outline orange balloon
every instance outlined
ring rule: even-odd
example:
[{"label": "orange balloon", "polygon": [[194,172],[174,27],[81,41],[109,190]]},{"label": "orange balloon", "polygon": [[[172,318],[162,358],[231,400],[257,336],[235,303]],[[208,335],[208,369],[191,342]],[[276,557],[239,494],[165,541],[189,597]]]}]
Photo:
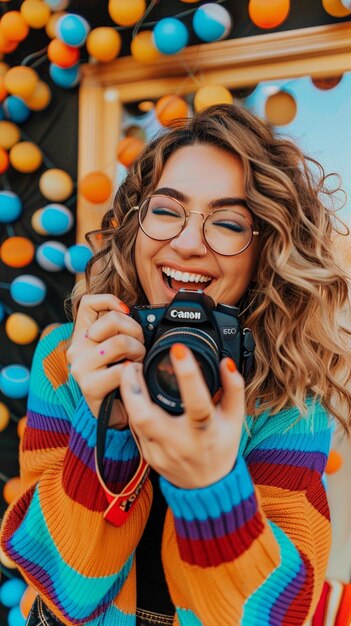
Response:
[{"label": "orange balloon", "polygon": [[50,9],[48,5],[41,0],[25,0],[21,5],[20,10],[21,14],[25,21],[31,28],[35,29],[39,29],[44,27],[47,23],[49,19],[50,15]]},{"label": "orange balloon", "polygon": [[130,167],[135,159],[143,149],[145,144],[142,139],[133,136],[129,136],[124,138],[118,143],[117,150],[117,158],[126,168]]},{"label": "orange balloon", "polygon": [[23,416],[25,417],[20,418],[17,424],[17,432],[18,436],[20,439],[22,438],[26,427],[27,421],[27,416]]},{"label": "orange balloon", "polygon": [[175,95],[167,95],[160,98],[157,102],[155,108],[155,113],[156,117],[160,123],[164,126],[170,126],[178,120],[184,120],[188,115],[188,106],[185,100],[179,96]]},{"label": "orange balloon", "polygon": [[5,325],[5,331],[10,340],[19,345],[27,345],[33,342],[37,338],[39,331],[38,325],[32,317],[22,313],[12,313],[7,319]]},{"label": "orange balloon", "polygon": [[4,76],[8,70],[9,69],[9,65],[6,63],[2,61],[0,61],[0,76]]},{"label": "orange balloon", "polygon": [[67,13],[64,11],[59,11],[54,13],[53,13],[50,17],[45,27],[46,34],[47,34],[50,39],[52,39],[56,38],[56,24],[58,20],[61,17]]},{"label": "orange balloon", "polygon": [[152,63],[163,56],[154,44],[153,39],[153,32],[148,30],[144,30],[146,31],[141,31],[132,39],[130,48],[131,54],[136,61],[143,63]]},{"label": "orange balloon", "polygon": [[27,36],[29,32],[29,27],[28,25],[19,11],[7,11],[2,17],[0,23],[0,29],[3,34],[6,38],[10,40],[19,42],[24,40]]},{"label": "orange balloon", "polygon": [[3,263],[11,267],[17,268],[24,267],[30,263],[33,259],[35,251],[35,248],[32,242],[27,238],[20,236],[13,236],[6,239],[3,243],[0,249],[0,257]]},{"label": "orange balloon", "polygon": [[312,77],[311,79],[314,86],[319,89],[324,91],[334,89],[341,81],[343,77],[343,75],[339,75],[337,76],[321,78],[316,78]]},{"label": "orange balloon", "polygon": [[44,82],[39,80],[36,85],[33,92],[29,97],[25,98],[25,102],[30,109],[34,111],[40,111],[46,108],[50,104],[51,100],[51,91],[48,85]]},{"label": "orange balloon", "polygon": [[109,27],[100,27],[92,30],[89,34],[87,38],[86,44],[89,54],[99,61],[102,62],[107,62],[111,61],[117,57],[121,49],[122,41],[120,34],[113,28]]},{"label": "orange balloon", "polygon": [[19,43],[18,41],[10,40],[4,36],[0,28],[0,53],[4,53],[5,54],[13,52],[17,48]]},{"label": "orange balloon", "polygon": [[27,619],[30,611],[32,607],[37,596],[37,592],[33,587],[29,586],[28,586],[24,592],[20,601],[20,610],[25,620],[26,619]]},{"label": "orange balloon", "polygon": [[197,90],[194,97],[194,107],[197,112],[209,106],[216,104],[232,104],[233,100],[233,97],[230,91],[225,87],[221,85],[215,84],[208,84],[210,85],[205,85]]},{"label": "orange balloon", "polygon": [[295,98],[289,93],[282,90],[269,96],[265,103],[265,115],[267,120],[274,125],[286,125],[292,122],[296,115],[297,111],[297,106]]},{"label": "orange balloon", "polygon": [[351,11],[344,6],[343,3],[339,0],[322,0],[323,7],[326,12],[334,17],[344,17],[348,15],[350,15]]},{"label": "orange balloon", "polygon": [[132,26],[142,17],[146,9],[146,4],[145,0],[128,0],[128,2],[125,0],[110,0],[108,6],[108,11],[113,21],[119,25],[124,26]]},{"label": "orange balloon", "polygon": [[9,167],[9,157],[7,152],[4,148],[0,147],[0,174],[4,173]]},{"label": "orange balloon", "polygon": [[65,200],[73,193],[73,181],[70,175],[65,170],[54,168],[48,170],[41,175],[39,182],[39,187],[43,196],[48,199],[55,202],[60,202]]},{"label": "orange balloon", "polygon": [[15,95],[25,98],[30,96],[34,90],[38,80],[38,73],[33,69],[26,66],[14,66],[8,70],[4,77],[4,85],[8,92]]},{"label": "orange balloon", "polygon": [[0,402],[0,431],[1,431],[5,430],[8,425],[10,421],[10,412],[8,408],[4,403]]},{"label": "orange balloon", "polygon": [[42,153],[38,146],[31,142],[19,142],[12,147],[10,151],[10,162],[15,169],[23,173],[31,173],[37,170],[42,165]]},{"label": "orange balloon", "polygon": [[50,43],[47,50],[47,54],[50,61],[62,68],[67,68],[72,66],[76,64],[80,57],[80,53],[79,48],[69,46],[57,38],[54,38]]},{"label": "orange balloon", "polygon": [[281,24],[288,16],[290,9],[290,0],[250,0],[248,8],[250,18],[255,25],[263,29],[270,29],[275,28]]},{"label": "orange balloon", "polygon": [[5,502],[9,504],[20,495],[21,491],[21,486],[20,477],[14,477],[9,479],[8,479],[4,486],[3,491],[3,497]]},{"label": "orange balloon", "polygon": [[8,95],[8,93],[4,85],[4,77],[2,76],[0,76],[0,102],[2,102]]},{"label": "orange balloon", "polygon": [[84,177],[80,182],[79,187],[80,192],[85,199],[93,203],[101,203],[107,200],[111,194],[112,190],[112,183],[110,178],[102,172],[91,172]]},{"label": "orange balloon", "polygon": [[0,123],[0,146],[7,150],[9,149],[20,140],[20,131],[17,125],[10,121],[2,120]]},{"label": "orange balloon", "polygon": [[329,455],[325,469],[326,474],[331,474],[337,472],[340,468],[342,466],[343,460],[341,454],[336,450],[331,449]]},{"label": "orange balloon", "polygon": [[31,224],[34,231],[41,235],[47,236],[46,235],[48,234],[47,231],[42,228],[40,220],[43,209],[41,208],[34,212],[31,219]]}]

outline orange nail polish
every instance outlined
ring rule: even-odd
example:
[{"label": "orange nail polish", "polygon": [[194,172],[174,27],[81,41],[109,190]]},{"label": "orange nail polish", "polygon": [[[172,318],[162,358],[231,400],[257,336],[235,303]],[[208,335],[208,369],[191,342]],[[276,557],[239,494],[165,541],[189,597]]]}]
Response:
[{"label": "orange nail polish", "polygon": [[232,373],[236,372],[237,370],[236,364],[235,363],[233,359],[229,358],[227,358],[226,363],[227,370]]},{"label": "orange nail polish", "polygon": [[176,360],[182,360],[186,358],[187,354],[187,350],[185,346],[180,343],[176,343],[172,345],[171,349],[172,357],[173,355]]},{"label": "orange nail polish", "polygon": [[120,307],[123,311],[124,312],[127,314],[131,313],[129,308],[124,302],[120,301],[120,304],[119,302]]}]

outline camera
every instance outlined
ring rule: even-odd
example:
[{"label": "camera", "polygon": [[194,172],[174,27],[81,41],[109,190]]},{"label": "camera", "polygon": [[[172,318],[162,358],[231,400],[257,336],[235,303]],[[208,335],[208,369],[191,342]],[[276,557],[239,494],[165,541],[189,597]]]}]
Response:
[{"label": "camera", "polygon": [[178,415],[183,412],[183,404],[169,355],[169,350],[174,343],[180,342],[185,344],[193,353],[198,363],[211,394],[215,401],[220,391],[219,363],[222,358],[231,357],[244,378],[248,377],[253,365],[254,341],[251,331],[246,328],[242,329],[239,320],[239,312],[237,307],[220,303],[216,306],[212,298],[200,290],[196,291],[181,289],[168,305],[152,306],[135,306],[132,310],[132,316],[142,327],[145,340],[146,354],[143,367],[145,379],[152,399],[171,414]]}]

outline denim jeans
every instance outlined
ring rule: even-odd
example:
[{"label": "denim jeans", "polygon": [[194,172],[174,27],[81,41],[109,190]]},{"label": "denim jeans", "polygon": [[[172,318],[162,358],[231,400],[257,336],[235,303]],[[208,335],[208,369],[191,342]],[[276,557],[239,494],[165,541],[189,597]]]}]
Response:
[{"label": "denim jeans", "polygon": [[[55,617],[52,612],[48,609],[39,596],[38,595],[31,609],[26,622],[26,626],[62,626],[62,622]],[[173,619],[169,616],[157,615],[149,612],[137,609],[137,619],[136,626],[171,626]]]}]

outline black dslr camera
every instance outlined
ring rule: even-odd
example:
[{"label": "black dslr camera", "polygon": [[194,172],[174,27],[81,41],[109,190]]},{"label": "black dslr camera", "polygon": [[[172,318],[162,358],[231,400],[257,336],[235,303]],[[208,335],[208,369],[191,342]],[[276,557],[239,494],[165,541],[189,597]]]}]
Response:
[{"label": "black dslr camera", "polygon": [[152,399],[170,413],[176,415],[182,413],[183,406],[169,354],[169,350],[173,343],[181,342],[191,349],[199,365],[212,397],[215,397],[220,388],[219,363],[222,358],[231,356],[239,370],[246,379],[253,365],[254,340],[250,329],[241,329],[237,307],[224,304],[215,305],[213,299],[201,291],[181,289],[169,305],[133,307],[132,317],[140,323],[144,333],[146,352],[144,363],[144,376]]}]

